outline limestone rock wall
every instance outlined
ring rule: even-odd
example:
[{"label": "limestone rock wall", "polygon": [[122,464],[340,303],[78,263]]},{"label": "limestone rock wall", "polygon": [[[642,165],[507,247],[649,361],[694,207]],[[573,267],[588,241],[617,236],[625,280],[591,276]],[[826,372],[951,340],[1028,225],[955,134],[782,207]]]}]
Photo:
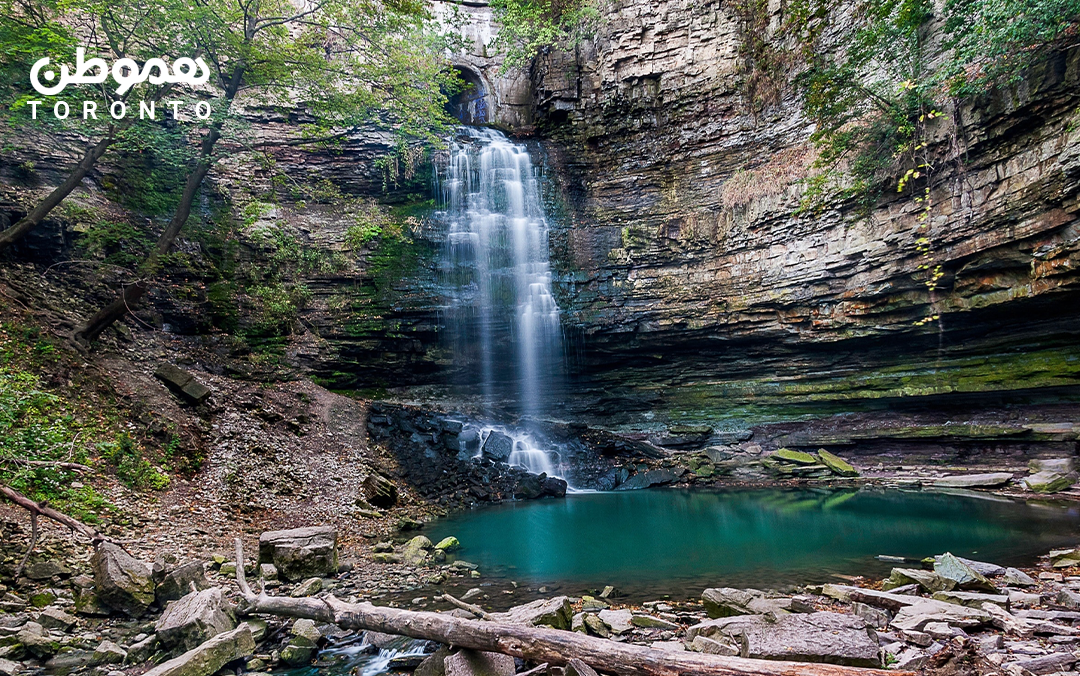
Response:
[{"label": "limestone rock wall", "polygon": [[[888,195],[869,215],[846,206],[817,214],[798,215],[801,190],[797,183],[812,160],[808,126],[792,96],[755,114],[745,102],[738,19],[720,2],[622,0],[612,4],[596,40],[571,54],[548,53],[534,65],[538,127],[544,131],[563,216],[551,241],[560,272],[560,300],[577,340],[578,373],[585,391],[582,410],[632,415],[647,409],[672,418],[767,417],[890,404],[924,395],[1019,392],[1075,393],[1080,371],[1077,265],[1080,261],[1080,134],[1078,122],[1080,50],[1059,54],[1035,68],[1022,86],[966,105],[954,115],[960,122],[956,137],[942,130],[935,142],[967,147],[963,164],[943,166],[936,183],[931,233],[933,263],[943,265],[945,276],[935,293],[928,292],[916,243],[915,204],[903,196]],[[942,319],[917,326],[919,320],[936,313]]]}]

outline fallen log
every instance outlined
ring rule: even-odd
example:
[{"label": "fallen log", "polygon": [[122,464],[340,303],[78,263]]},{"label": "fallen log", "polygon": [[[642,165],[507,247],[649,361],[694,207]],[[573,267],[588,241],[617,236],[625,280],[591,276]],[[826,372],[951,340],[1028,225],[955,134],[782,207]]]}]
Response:
[{"label": "fallen log", "polygon": [[240,609],[242,614],[265,614],[310,619],[352,630],[365,630],[411,637],[479,651],[502,653],[534,662],[564,665],[576,659],[599,671],[629,676],[912,676],[913,672],[888,671],[827,664],[761,660],[664,650],[601,639],[574,632],[486,621],[468,620],[440,613],[410,611],[364,603],[349,604],[331,595],[323,598],[298,598],[269,596],[262,590],[256,595],[246,582],[241,541],[236,539],[237,581],[244,599]]},{"label": "fallen log", "polygon": [[93,544],[109,539],[93,528],[70,516],[45,505],[37,503],[6,485],[0,483],[0,496],[4,497],[19,506],[31,512],[32,515],[40,515],[62,524],[90,539]]}]

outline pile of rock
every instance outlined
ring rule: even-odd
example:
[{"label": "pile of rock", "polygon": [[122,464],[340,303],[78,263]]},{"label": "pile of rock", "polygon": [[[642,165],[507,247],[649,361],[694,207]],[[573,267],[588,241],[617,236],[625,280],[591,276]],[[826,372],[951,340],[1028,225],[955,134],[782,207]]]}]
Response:
[{"label": "pile of rock", "polygon": [[820,449],[814,453],[781,448],[761,462],[765,467],[779,477],[796,478],[814,478],[819,479],[833,476],[844,477],[856,477],[860,474],[850,463],[824,449]]},{"label": "pile of rock", "polygon": [[[568,487],[564,480],[544,474],[533,474],[506,463],[514,447],[513,439],[495,430],[482,436],[480,428],[465,421],[459,416],[447,416],[416,408],[375,402],[371,406],[368,429],[372,439],[385,446],[397,457],[403,478],[422,496],[444,505],[456,506],[515,499],[532,499],[564,496]],[[368,502],[377,507],[373,493],[369,491]]]}]

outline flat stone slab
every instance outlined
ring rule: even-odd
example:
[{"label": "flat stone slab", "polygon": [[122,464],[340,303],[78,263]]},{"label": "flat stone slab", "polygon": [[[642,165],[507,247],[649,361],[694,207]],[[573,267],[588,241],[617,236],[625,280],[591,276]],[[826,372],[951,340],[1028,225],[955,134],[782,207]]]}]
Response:
[{"label": "flat stone slab", "polygon": [[249,627],[244,623],[235,630],[218,635],[197,647],[146,672],[143,676],[211,676],[226,664],[253,654],[256,646]]},{"label": "flat stone slab", "polygon": [[740,656],[745,658],[823,663],[863,667],[881,667],[879,645],[876,635],[863,619],[851,615],[828,612],[783,615],[774,623],[761,616],[747,616],[720,618],[691,627],[687,634],[687,640],[692,642],[700,636],[706,638],[718,635],[730,637],[740,646]]},{"label": "flat stone slab", "polygon": [[207,387],[197,381],[192,374],[172,364],[163,364],[155,371],[154,376],[160,380],[172,391],[192,404],[199,404],[205,401],[211,393]]},{"label": "flat stone slab", "polygon": [[1006,485],[1013,479],[1013,474],[1003,472],[1001,473],[992,473],[948,476],[934,482],[934,487],[965,488],[977,488],[981,487],[988,488],[998,487]]}]

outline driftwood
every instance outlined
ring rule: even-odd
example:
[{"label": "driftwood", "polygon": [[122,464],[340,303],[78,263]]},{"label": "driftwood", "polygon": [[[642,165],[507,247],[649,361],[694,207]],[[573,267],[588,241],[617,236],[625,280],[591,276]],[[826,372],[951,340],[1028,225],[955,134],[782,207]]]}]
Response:
[{"label": "driftwood", "polygon": [[448,594],[444,594],[433,597],[437,601],[442,600],[458,608],[466,611],[484,620],[492,620],[491,615],[478,606],[462,601]]},{"label": "driftwood", "polygon": [[463,619],[440,613],[409,611],[363,603],[349,604],[331,595],[323,598],[298,598],[270,596],[263,589],[256,595],[246,581],[241,541],[236,539],[237,581],[244,599],[240,612],[309,619],[353,630],[367,630],[433,641],[462,648],[506,654],[535,662],[564,665],[576,659],[599,671],[628,676],[910,676],[913,672],[900,672],[833,665],[761,660],[664,650],[601,639],[574,632],[528,626]]}]

